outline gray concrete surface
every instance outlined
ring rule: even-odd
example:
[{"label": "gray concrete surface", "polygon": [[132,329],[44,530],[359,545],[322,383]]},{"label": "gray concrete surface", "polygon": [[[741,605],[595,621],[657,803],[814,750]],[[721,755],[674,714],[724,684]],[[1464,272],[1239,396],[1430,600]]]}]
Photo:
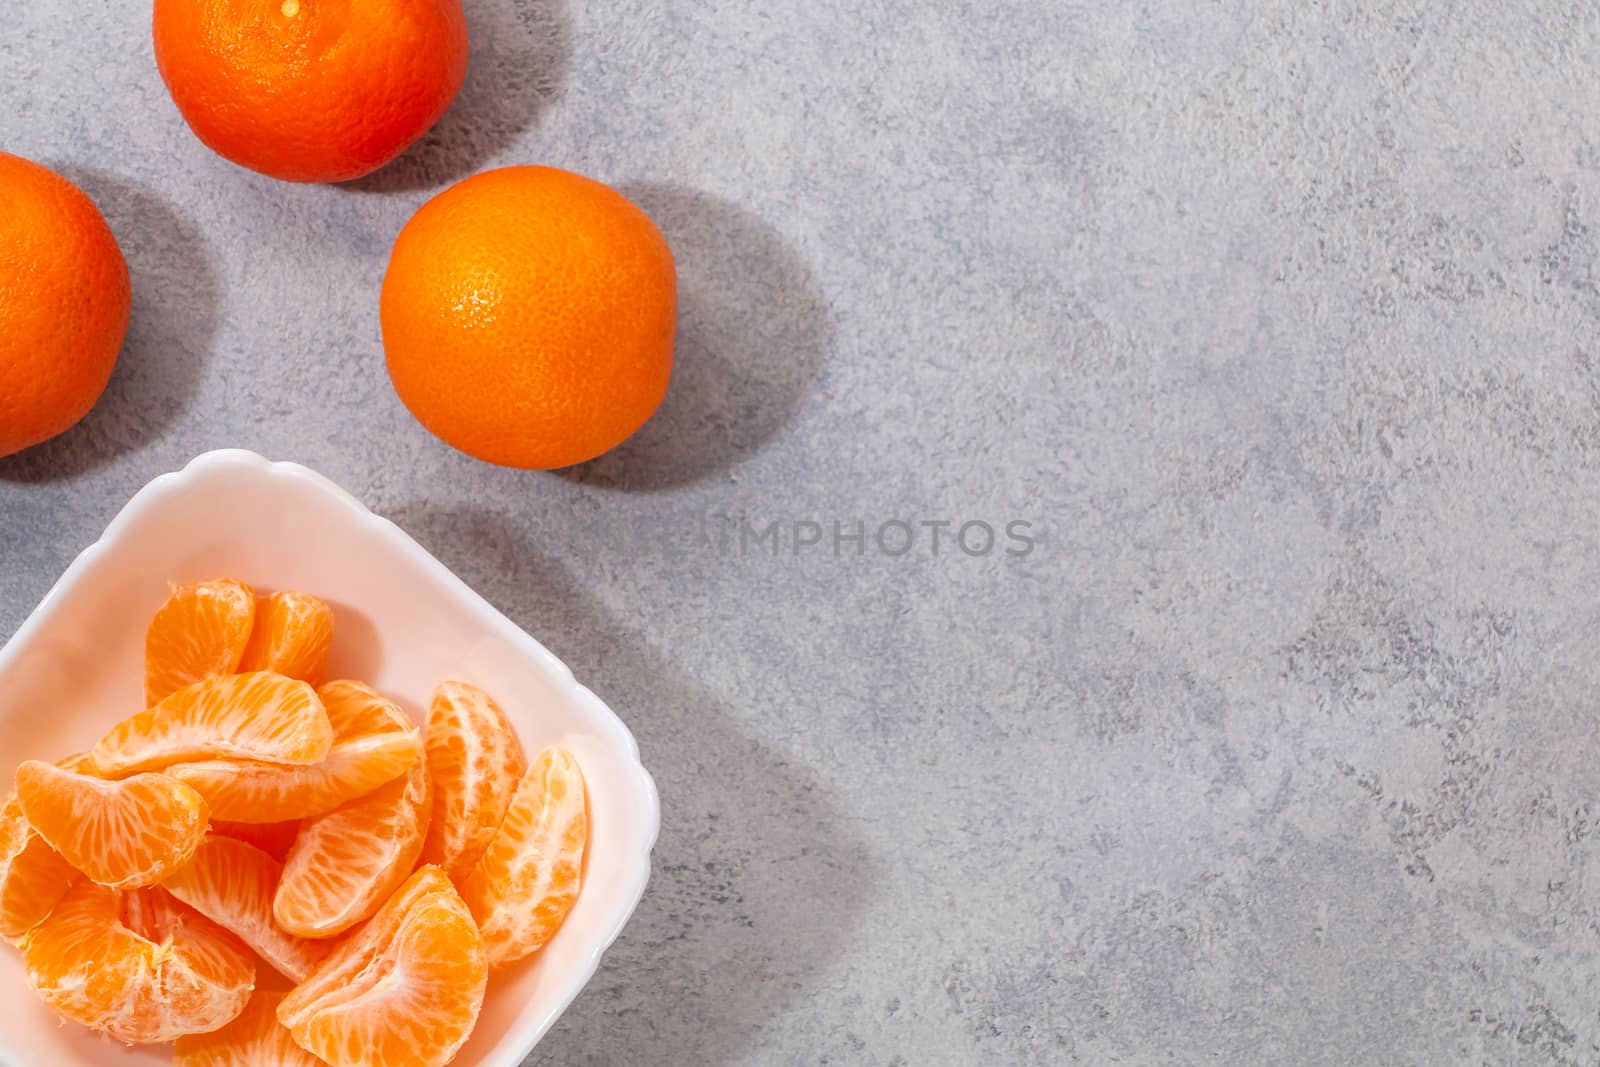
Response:
[{"label": "gray concrete surface", "polygon": [[[666,818],[652,891],[600,974],[530,1061],[536,1064],[1600,1064],[1600,697],[1600,9],[1570,0],[1262,0],[697,3],[470,0],[475,66],[462,100],[421,148],[355,188],[281,186],[214,158],[185,131],[149,60],[146,5],[40,1],[0,19],[0,146],[63,167],[103,203],[136,278],[134,332],[108,397],[78,431],[0,466],[0,635],[11,632],[74,555],[144,481],[216,446],[240,446],[314,465],[392,517],[567,660],[628,718],[661,785]],[[375,297],[391,238],[432,189],[483,167],[515,161],[563,165],[620,185],[658,218],[678,251],[685,285],[680,368],[666,409],[634,444],[567,476],[493,470],[448,451],[408,418],[382,372]],[[832,550],[832,531],[895,521],[1032,522],[1028,554],[969,556],[923,527],[911,552]],[[781,524],[782,551],[739,549],[740,520]],[[825,540],[794,553],[795,524],[810,520]]]}]

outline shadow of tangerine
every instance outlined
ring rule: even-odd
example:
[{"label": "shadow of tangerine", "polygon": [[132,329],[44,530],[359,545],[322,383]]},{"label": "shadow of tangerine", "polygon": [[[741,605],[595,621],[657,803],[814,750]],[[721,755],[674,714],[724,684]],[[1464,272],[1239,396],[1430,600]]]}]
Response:
[{"label": "shadow of tangerine", "polygon": [[558,473],[587,485],[628,490],[661,490],[699,481],[725,471],[759,450],[795,416],[831,353],[833,331],[827,303],[808,267],[775,229],[739,206],[674,184],[627,185],[620,189],[658,224],[672,247],[679,276],[679,320],[672,382],[662,406],[637,434],[607,454]]},{"label": "shadow of tangerine", "polygon": [[[328,601],[334,615],[334,638],[325,675],[329,679],[368,679],[378,677],[385,657],[378,629],[365,613],[342,602]],[[418,723],[425,721],[426,707],[419,708],[391,693],[384,693],[388,698],[397,702]]]},{"label": "shadow of tangerine", "polygon": [[625,626],[579,586],[564,566],[530,549],[525,532],[506,517],[482,510],[450,510],[420,503],[394,510],[390,517],[466,581],[560,657],[616,710],[634,733],[662,797],[662,830],[653,854],[653,877],[638,909],[592,980],[526,1062],[553,1065],[714,1064],[742,1062],[758,1044],[762,1029],[806,996],[806,985],[846,948],[865,910],[874,874],[872,858],[824,781],[739,727],[737,714]]},{"label": "shadow of tangerine", "polygon": [[465,0],[470,49],[468,71],[457,100],[433,128],[392,162],[372,174],[335,187],[356,192],[381,194],[439,189],[483,169],[495,155],[512,147],[523,133],[537,123],[562,93],[571,59],[571,28],[565,0]]}]

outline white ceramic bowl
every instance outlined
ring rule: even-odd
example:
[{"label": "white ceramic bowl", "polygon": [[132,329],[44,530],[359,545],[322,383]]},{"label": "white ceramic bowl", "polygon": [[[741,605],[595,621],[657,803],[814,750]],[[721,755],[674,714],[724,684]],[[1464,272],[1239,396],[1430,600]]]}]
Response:
[{"label": "white ceramic bowl", "polygon": [[[403,704],[420,721],[433,685],[449,676],[477,683],[501,701],[530,753],[557,742],[573,751],[587,776],[592,824],[584,890],[564,926],[539,956],[494,979],[476,1033],[454,1063],[476,1067],[512,1067],[520,1063],[591,977],[643,894],[659,823],[658,795],[629,731],[554,655],[483,600],[403,532],[314,471],[239,451],[220,451],[201,456],[180,472],[159,477],[137,493],[100,538],[77,558],[0,654],[0,785],[24,758],[54,758],[86,748],[115,721],[142,709],[143,630],[172,583],[229,575],[268,589],[299,588],[332,602],[337,625],[330,676],[361,678]],[[0,944],[0,1066],[14,1067],[140,1067],[171,1062],[171,1046],[129,1049],[57,1020],[28,992],[17,953]]]}]

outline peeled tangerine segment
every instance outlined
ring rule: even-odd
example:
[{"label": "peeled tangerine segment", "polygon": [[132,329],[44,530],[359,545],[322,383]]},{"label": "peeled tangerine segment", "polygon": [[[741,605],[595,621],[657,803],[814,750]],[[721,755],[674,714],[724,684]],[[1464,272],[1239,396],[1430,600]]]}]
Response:
[{"label": "peeled tangerine segment", "polygon": [[78,876],[78,872],[38,834],[26,820],[19,799],[12,793],[0,807],[0,937],[13,942],[45,918]]},{"label": "peeled tangerine segment", "polygon": [[59,1015],[127,1043],[166,1042],[185,1034],[216,1030],[235,1018],[244,1008],[254,985],[254,966],[246,950],[226,932],[155,888],[121,894],[89,881],[79,881],[68,892],[48,917],[24,938],[21,946],[28,983],[46,1004]]},{"label": "peeled tangerine segment", "polygon": [[17,796],[27,823],[70,864],[96,882],[119,890],[155,884],[189,860],[204,836],[209,816],[201,795],[166,774],[146,773],[118,781],[107,781],[68,771],[42,761],[26,761],[16,771]]},{"label": "peeled tangerine segment", "polygon": [[280,991],[258,990],[240,1015],[224,1027],[211,1033],[180,1037],[175,1044],[175,1067],[327,1067],[323,1062],[297,1045],[288,1029],[278,1022],[276,1011],[286,994]]},{"label": "peeled tangerine segment", "polygon": [[324,601],[307,593],[285,590],[257,602],[254,629],[239,665],[241,671],[271,671],[316,685],[322,682],[332,643],[334,624],[332,611]]},{"label": "peeled tangerine segment", "polygon": [[251,759],[280,764],[299,765],[318,763],[328,755],[333,743],[333,731],[326,712],[311,686],[267,671],[207,679],[174,693],[155,706],[118,724],[89,751],[90,769],[103,777],[114,778],[142,771],[159,770],[176,763],[221,758]]},{"label": "peeled tangerine segment", "polygon": [[548,748],[537,757],[523,779],[501,827],[469,877],[462,882],[461,892],[478,921],[491,968],[500,968],[521,960],[543,947],[562,925],[581,889],[584,856],[589,832],[584,780],[576,759],[562,748]]},{"label": "peeled tangerine segment", "polygon": [[218,579],[177,587],[155,615],[146,633],[146,706],[153,705],[175,692],[203,679],[236,672],[252,635],[256,613],[256,599],[252,588],[234,579]]},{"label": "peeled tangerine segment", "polygon": [[434,789],[433,816],[423,852],[423,862],[441,865],[455,879],[466,874],[490,841],[501,822],[526,768],[526,758],[519,739],[501,707],[484,691],[464,682],[448,681],[437,686],[430,705],[426,734],[426,758]]},{"label": "peeled tangerine segment", "polygon": [[473,918],[443,871],[429,865],[413,874],[366,925],[341,942],[305,983],[290,993],[279,1006],[278,1019],[290,1029],[297,1043],[334,1067],[440,1067],[450,1062],[468,1038],[481,1010],[487,981],[487,961]]},{"label": "peeled tangerine segment", "polygon": [[327,953],[327,944],[298,938],[279,927],[272,914],[273,897],[282,873],[283,865],[261,850],[242,841],[211,835],[201,845],[190,862],[162,883],[172,895],[232,933],[280,973],[299,983]]},{"label": "peeled tangerine segment", "polygon": [[228,837],[249,843],[281,862],[285,859],[292,845],[300,824],[298,820],[270,823],[253,823],[219,820],[213,817],[210,830],[212,834]]},{"label": "peeled tangerine segment", "polygon": [[422,760],[422,733],[395,704],[359,682],[335,681],[317,691],[333,730],[334,742],[324,761],[306,766],[290,766],[251,760],[212,760],[174,765],[165,770],[206,796],[214,818],[238,822],[282,822],[324,814],[400,776]]},{"label": "peeled tangerine segment", "polygon": [[304,822],[291,849],[274,900],[274,915],[280,927],[305,938],[327,938],[337,935],[372,915],[411,872],[421,851],[431,812],[429,779],[425,765],[418,763],[411,772],[324,816]]}]

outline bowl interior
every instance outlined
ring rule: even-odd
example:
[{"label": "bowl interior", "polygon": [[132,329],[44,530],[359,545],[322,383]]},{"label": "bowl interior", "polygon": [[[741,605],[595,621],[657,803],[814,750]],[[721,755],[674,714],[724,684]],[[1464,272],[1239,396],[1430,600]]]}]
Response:
[{"label": "bowl interior", "polygon": [[[625,727],[549,653],[469,590],[400,531],[315,474],[241,453],[219,453],[146,487],[79,561],[0,654],[0,783],[25,758],[54,758],[87,748],[114,722],[141,709],[144,626],[173,583],[230,575],[266,589],[301,588],[330,600],[337,616],[330,676],[361,678],[395,699],[420,722],[434,684],[452,676],[483,686],[502,703],[530,753],[557,742],[572,750],[586,773],[592,811],[585,889],[564,927],[542,954],[493,980],[479,1027],[456,1063],[497,1067],[517,1064],[592,974],[600,953],[616,936],[642,891],[658,820],[653,787]],[[74,1025],[63,1026],[28,993],[17,954],[0,945],[0,987],[12,1007],[0,1032],[0,1065],[19,1067],[170,1063],[170,1047],[128,1050]]]}]

